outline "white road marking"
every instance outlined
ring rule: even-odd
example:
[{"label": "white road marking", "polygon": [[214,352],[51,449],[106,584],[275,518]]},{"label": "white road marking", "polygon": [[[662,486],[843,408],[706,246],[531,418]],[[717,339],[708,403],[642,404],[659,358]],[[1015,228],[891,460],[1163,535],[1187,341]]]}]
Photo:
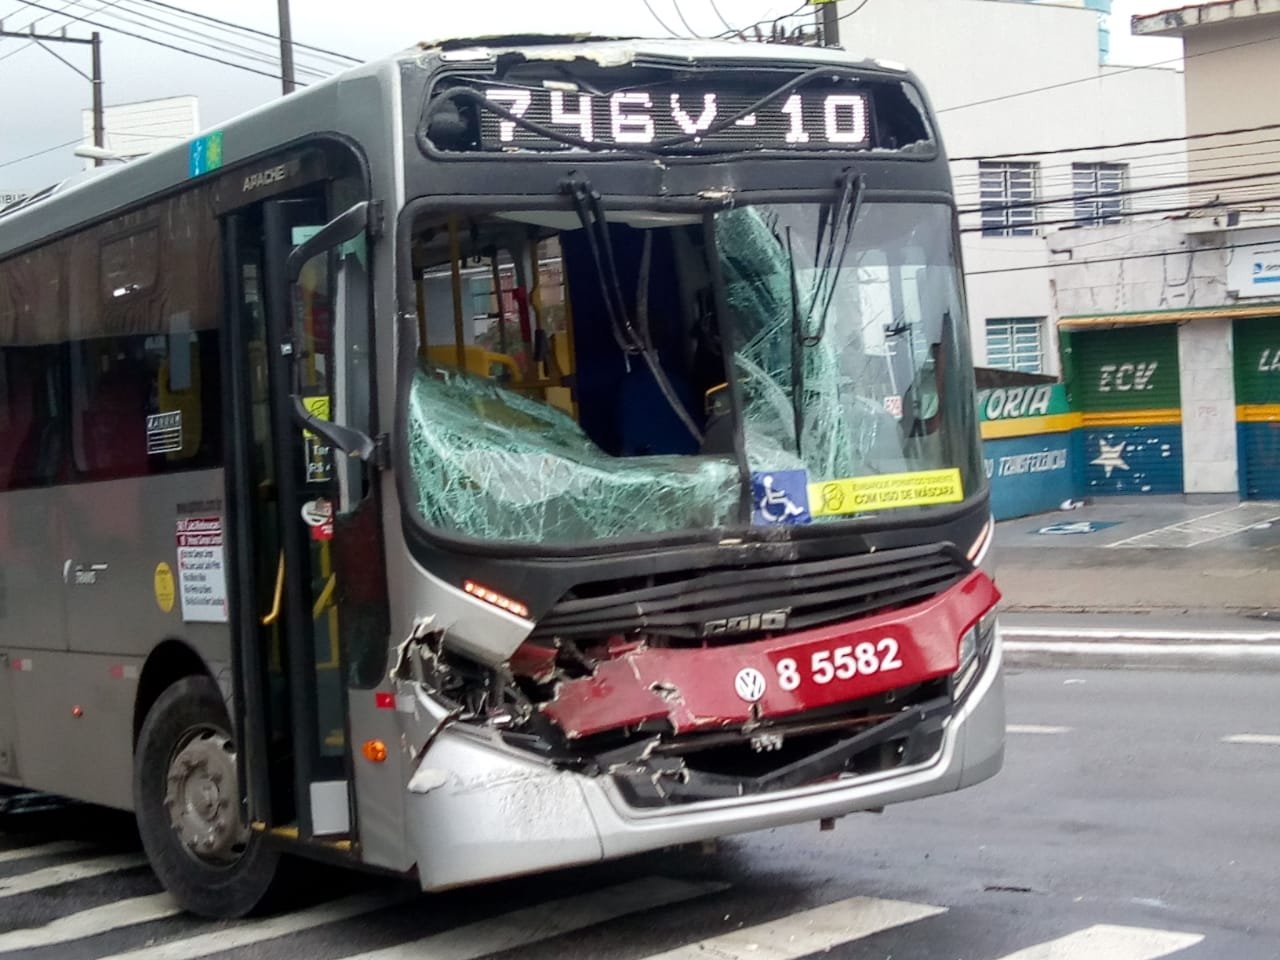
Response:
[{"label": "white road marking", "polygon": [[1206,641],[1263,644],[1280,642],[1280,632],[1272,630],[1243,631],[1235,630],[1212,630],[1196,631],[1181,629],[1138,629],[1091,627],[1041,627],[1037,626],[1015,627],[1002,626],[1002,635],[1007,642],[1012,638],[1029,638],[1041,640],[1056,639],[1075,639],[1109,641]]},{"label": "white road marking", "polygon": [[1222,738],[1222,743],[1280,746],[1280,735],[1245,733],[1226,736]]},{"label": "white road marking", "polygon": [[414,896],[412,889],[389,894],[384,893],[355,895],[306,909],[261,920],[244,922],[211,932],[127,951],[100,960],[180,960],[207,956],[247,945],[259,943],[326,924],[349,919],[406,901]]},{"label": "white road marking", "polygon": [[1197,944],[1204,939],[1204,935],[1164,930],[1112,925],[1096,925],[1068,935],[1008,954],[998,960],[1155,960]]},{"label": "white road marking", "polygon": [[645,960],[788,960],[829,951],[839,945],[946,912],[946,908],[915,903],[864,897],[855,897],[693,943],[647,957]]},{"label": "white road marking", "polygon": [[695,883],[657,877],[652,877],[523,909],[449,930],[411,942],[348,957],[342,960],[469,960],[545,940],[626,915],[680,902],[725,889],[729,885],[718,883]]},{"label": "white road marking", "polygon": [[0,953],[19,950],[28,950],[62,943],[176,915],[183,912],[168,894],[155,894],[111,903],[59,918],[39,927],[19,929],[0,934]]},{"label": "white road marking", "polygon": [[1150,547],[1173,548],[1191,548],[1241,533],[1261,523],[1271,523],[1280,518],[1276,504],[1263,502],[1241,504],[1178,522],[1107,544],[1108,548],[1123,547],[1146,548]]},{"label": "white road marking", "polygon": [[1007,724],[1005,733],[1018,734],[1045,735],[1056,735],[1070,732],[1072,728],[1068,726],[1040,725],[1029,724]]},{"label": "white road marking", "polygon": [[134,854],[105,856],[81,861],[75,863],[38,869],[27,873],[0,879],[0,898],[11,897],[79,880],[143,866],[147,863],[143,856]]},{"label": "white road marking", "polygon": [[1003,646],[1006,654],[1025,653],[1053,653],[1079,655],[1119,655],[1149,658],[1153,660],[1192,656],[1208,659],[1230,659],[1241,658],[1259,661],[1280,659],[1280,645],[1274,644],[1255,646],[1231,643],[1213,644],[1155,644],[1124,642],[1018,641],[1006,641]]},{"label": "white road marking", "polygon": [[88,844],[78,841],[59,841],[40,845],[11,849],[0,851],[0,863],[33,858],[85,852],[89,848]]}]

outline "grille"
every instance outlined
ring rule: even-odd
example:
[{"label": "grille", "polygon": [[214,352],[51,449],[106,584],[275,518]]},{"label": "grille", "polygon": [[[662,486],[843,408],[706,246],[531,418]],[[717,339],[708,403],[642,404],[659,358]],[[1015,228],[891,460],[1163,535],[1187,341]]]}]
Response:
[{"label": "grille", "polygon": [[795,563],[720,567],[672,575],[666,582],[615,583],[602,595],[580,596],[592,588],[587,585],[558,602],[534,629],[534,638],[603,636],[644,632],[677,639],[698,640],[711,636],[738,641],[773,632],[798,631],[902,606],[935,596],[962,579],[971,567],[950,543],[882,551],[854,556]]}]

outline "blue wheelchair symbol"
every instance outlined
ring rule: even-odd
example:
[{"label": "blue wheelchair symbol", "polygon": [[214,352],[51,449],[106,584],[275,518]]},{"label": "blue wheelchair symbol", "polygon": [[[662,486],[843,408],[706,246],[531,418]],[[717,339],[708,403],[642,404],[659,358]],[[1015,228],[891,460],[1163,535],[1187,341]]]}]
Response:
[{"label": "blue wheelchair symbol", "polygon": [[752,476],[753,498],[753,524],[764,525],[808,523],[812,521],[808,501],[808,476],[806,470],[755,472]]}]

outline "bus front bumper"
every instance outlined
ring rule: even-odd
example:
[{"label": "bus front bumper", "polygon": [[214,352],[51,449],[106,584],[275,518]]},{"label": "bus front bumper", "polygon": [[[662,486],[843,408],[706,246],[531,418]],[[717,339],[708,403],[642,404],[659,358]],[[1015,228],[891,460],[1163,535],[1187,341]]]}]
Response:
[{"label": "bus front bumper", "polygon": [[609,777],[563,771],[503,744],[498,738],[460,726],[445,727],[430,745],[411,783],[406,802],[409,827],[423,890],[435,890],[596,861],[775,826],[834,817],[965,788],[993,776],[1003,763],[1005,724],[1001,637],[998,626],[982,673],[947,720],[940,749],[927,762],[880,773],[846,777],[774,793],[644,809],[629,806]]}]

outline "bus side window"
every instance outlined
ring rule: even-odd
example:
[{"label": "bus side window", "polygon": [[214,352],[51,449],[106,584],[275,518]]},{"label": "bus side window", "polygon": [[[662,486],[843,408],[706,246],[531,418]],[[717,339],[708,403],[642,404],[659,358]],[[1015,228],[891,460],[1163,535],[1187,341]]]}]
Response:
[{"label": "bus side window", "polygon": [[71,444],[76,471],[88,479],[113,479],[216,466],[221,461],[220,394],[218,366],[215,221],[200,191],[163,200],[74,238],[71,247],[72,305],[70,358]]},{"label": "bus side window", "polygon": [[64,392],[66,353],[63,343],[65,315],[64,250],[55,244],[0,265],[0,491],[48,485],[60,479],[63,461],[66,408]]}]

